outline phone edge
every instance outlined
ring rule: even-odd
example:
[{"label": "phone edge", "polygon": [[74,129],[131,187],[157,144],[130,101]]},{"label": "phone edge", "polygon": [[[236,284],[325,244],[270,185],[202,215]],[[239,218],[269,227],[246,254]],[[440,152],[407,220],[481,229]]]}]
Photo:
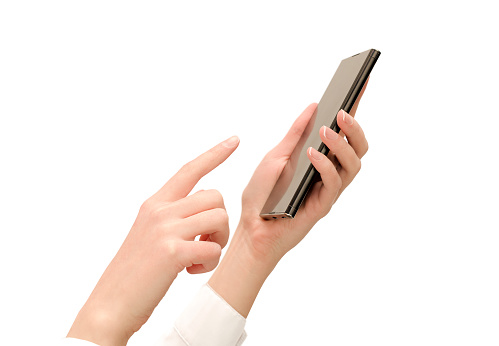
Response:
[{"label": "phone edge", "polygon": [[[308,193],[313,183],[320,180],[320,175],[311,163],[298,188],[284,212],[274,213],[260,214],[260,217],[268,220],[287,219],[293,219]],[[379,57],[382,53],[375,49],[370,49],[368,55],[344,101],[339,109],[343,109],[347,112],[349,112],[353,106]],[[318,150],[327,156],[329,150],[325,144],[321,143]],[[336,132],[340,131],[336,121],[336,115],[330,127]]]},{"label": "phone edge", "polygon": [[[381,53],[375,49],[371,49],[360,71],[340,109],[344,109],[348,113],[353,106],[361,91]],[[291,218],[294,218],[299,208],[300,207],[314,182],[320,180],[320,175],[311,163],[301,183],[286,210],[286,214],[289,214]],[[330,149],[322,142],[317,150],[321,152],[326,156]],[[337,124],[336,115],[330,127],[336,132],[340,130]]]}]

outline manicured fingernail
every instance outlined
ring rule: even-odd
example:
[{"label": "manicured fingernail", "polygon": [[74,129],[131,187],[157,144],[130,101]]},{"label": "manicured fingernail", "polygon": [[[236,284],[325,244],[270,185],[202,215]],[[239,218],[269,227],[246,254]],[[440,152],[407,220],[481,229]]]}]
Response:
[{"label": "manicured fingernail", "polygon": [[323,156],[318,151],[311,147],[309,147],[309,153],[312,157],[314,159],[318,161],[322,160]]},{"label": "manicured fingernail", "polygon": [[330,128],[325,126],[324,127],[323,132],[324,130],[324,136],[328,139],[332,140],[336,140],[338,138],[338,134]]},{"label": "manicured fingernail", "polygon": [[348,113],[343,110],[342,109],[343,115],[343,121],[347,123],[348,125],[352,125],[353,123],[353,117],[348,114]]},{"label": "manicured fingernail", "polygon": [[236,146],[239,142],[239,138],[236,136],[232,136],[234,137],[231,137],[222,143],[225,147],[230,148],[232,148]]}]

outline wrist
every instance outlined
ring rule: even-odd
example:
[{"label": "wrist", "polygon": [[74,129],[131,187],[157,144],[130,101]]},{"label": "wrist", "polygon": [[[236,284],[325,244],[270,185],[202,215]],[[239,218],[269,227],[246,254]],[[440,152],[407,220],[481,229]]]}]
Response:
[{"label": "wrist", "polygon": [[243,252],[252,264],[262,269],[267,268],[272,270],[286,253],[286,247],[282,239],[283,237],[279,234],[283,232],[279,229],[268,228],[266,223],[272,224],[272,221],[257,220],[260,222],[246,223],[241,220],[235,232],[231,245],[234,243],[238,245],[238,250]]},{"label": "wrist", "polygon": [[[78,314],[67,336],[74,338],[90,341],[102,346],[111,345],[126,345],[130,337],[145,323],[164,294],[152,301],[144,301],[148,287],[138,283],[151,280],[135,280],[136,272],[126,268],[131,268],[126,263],[124,253],[119,252],[105,271],[88,299]],[[161,289],[166,292],[178,274],[172,271],[165,274]]]},{"label": "wrist", "polygon": [[282,256],[276,255],[274,251],[267,246],[260,246],[258,237],[255,237],[255,234],[244,227],[238,226],[234,234],[227,252],[222,261],[238,267],[241,271],[245,272],[247,271],[249,275],[261,278],[269,276]]},{"label": "wrist", "polygon": [[127,333],[119,320],[117,320],[116,316],[105,309],[94,306],[88,301],[79,312],[70,330],[67,335],[67,337],[89,341],[101,346],[114,345],[126,345],[129,339],[133,333]]},{"label": "wrist", "polygon": [[227,251],[221,262],[210,279],[209,282],[210,287],[215,291],[230,305],[239,313],[246,318],[258,294],[266,279],[274,269],[278,262],[274,257],[262,256],[254,249],[251,239],[246,232],[238,227]]}]

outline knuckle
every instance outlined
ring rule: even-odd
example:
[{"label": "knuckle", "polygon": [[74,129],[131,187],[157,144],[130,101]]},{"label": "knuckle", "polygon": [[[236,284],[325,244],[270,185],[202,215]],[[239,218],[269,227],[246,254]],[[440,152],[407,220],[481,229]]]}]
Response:
[{"label": "knuckle", "polygon": [[211,257],[217,261],[217,263],[220,257],[221,257],[222,251],[222,247],[217,245],[218,246],[212,246],[210,250],[211,252]]},{"label": "knuckle", "polygon": [[192,161],[190,161],[186,163],[180,168],[179,172],[182,174],[188,173],[188,172],[192,171],[194,165]]},{"label": "knuckle", "polygon": [[166,241],[162,244],[161,253],[162,257],[172,266],[172,269],[178,273],[182,271],[184,268],[192,265],[191,261],[183,256],[182,257],[182,252],[181,243],[177,241]]},{"label": "knuckle", "polygon": [[211,190],[206,191],[209,192],[210,196],[210,198],[217,202],[217,205],[223,205],[224,199],[223,201],[223,197],[221,193],[221,192],[215,189],[211,189]]},{"label": "knuckle", "polygon": [[332,204],[327,206],[326,206],[320,216],[322,217],[320,218],[326,217],[324,216],[328,215],[332,208]]},{"label": "knuckle", "polygon": [[359,158],[357,161],[356,159],[355,172],[356,173],[358,173],[361,169],[362,163],[361,165],[361,161]]},{"label": "knuckle", "polygon": [[215,220],[222,224],[228,224],[229,219],[228,214],[225,209],[221,208],[218,208],[214,209],[215,216]]},{"label": "knuckle", "polygon": [[145,217],[157,223],[164,219],[170,216],[171,203],[159,203],[151,199],[149,199],[144,202],[140,208],[140,213]]},{"label": "knuckle", "polygon": [[162,249],[162,253],[168,258],[177,258],[179,254],[180,250],[180,248],[178,242],[174,241],[165,241],[163,244]]},{"label": "knuckle", "polygon": [[339,189],[340,189],[343,183],[341,178],[339,174],[335,174],[332,180],[332,185],[338,188]]},{"label": "knuckle", "polygon": [[215,269],[219,262],[222,254],[222,249],[223,248],[219,247],[215,250],[214,259],[214,264],[210,270],[210,271],[214,269]]},{"label": "knuckle", "polygon": [[154,205],[149,211],[149,216],[153,221],[158,222],[162,219],[162,216],[164,208],[160,208],[158,205]]},{"label": "knuckle", "polygon": [[153,198],[150,198],[143,202],[140,208],[140,213],[145,214],[150,214],[151,212],[155,207],[155,202],[151,199]]}]

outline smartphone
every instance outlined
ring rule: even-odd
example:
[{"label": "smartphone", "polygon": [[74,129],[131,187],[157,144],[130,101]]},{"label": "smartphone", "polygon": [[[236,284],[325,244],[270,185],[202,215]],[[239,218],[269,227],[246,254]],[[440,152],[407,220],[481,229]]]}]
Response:
[{"label": "smartphone", "polygon": [[342,109],[349,113],[381,53],[375,49],[371,49],[342,60],[305,130],[267,200],[260,214],[261,218],[273,220],[294,218],[312,185],[320,179],[320,175],[313,166],[307,156],[307,148],[312,147],[326,155],[330,151],[322,141],[319,135],[319,130],[323,125],[331,127],[337,134],[340,130],[336,120],[337,113]]}]

